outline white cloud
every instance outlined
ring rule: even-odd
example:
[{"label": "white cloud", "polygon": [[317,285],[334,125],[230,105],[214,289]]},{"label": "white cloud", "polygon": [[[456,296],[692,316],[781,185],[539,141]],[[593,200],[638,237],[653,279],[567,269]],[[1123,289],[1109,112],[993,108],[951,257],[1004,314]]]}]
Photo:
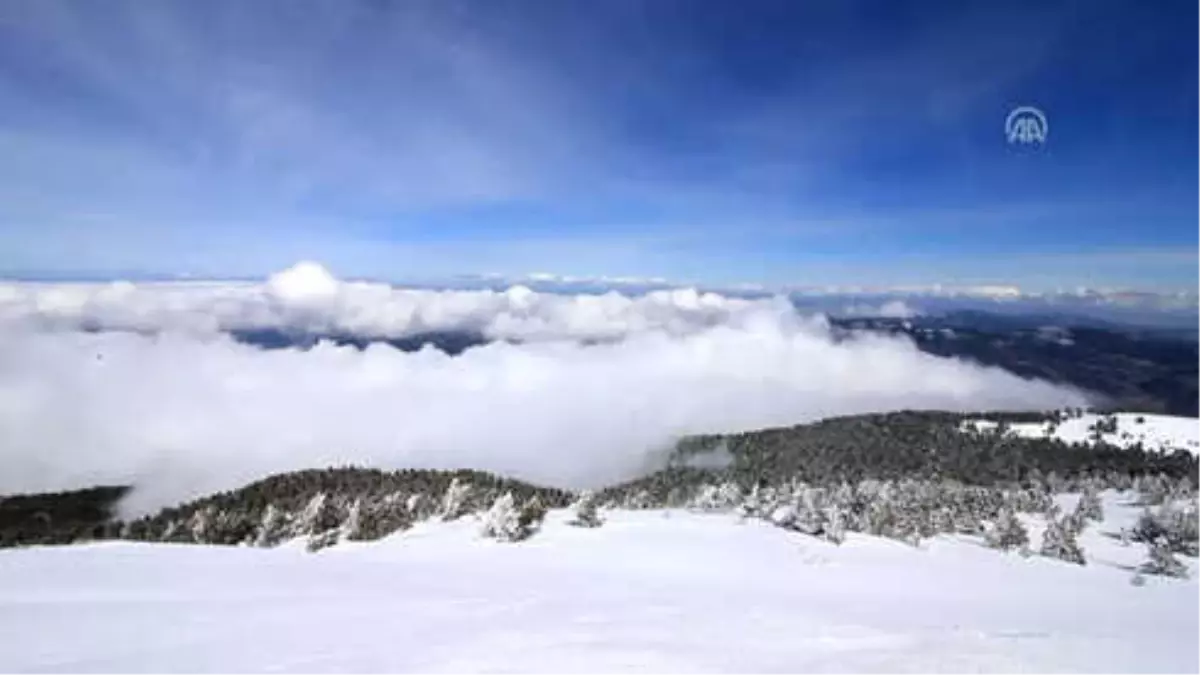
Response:
[{"label": "white cloud", "polygon": [[661,290],[633,297],[611,292],[601,295],[568,295],[535,292],[519,284],[503,291],[442,291],[394,288],[385,284],[338,281],[321,266],[306,262],[274,275],[264,284],[217,284],[212,282],[65,284],[0,284],[0,321],[30,322],[57,327],[126,330],[146,332],[165,330],[211,333],[227,330],[273,328],[345,333],[375,337],[400,337],[430,331],[478,331],[490,337],[528,340],[567,339],[611,339],[653,329],[683,335],[718,324],[737,324],[758,313],[791,311],[785,299],[747,301],[689,289]]},{"label": "white cloud", "polygon": [[[259,285],[9,285],[0,295],[0,493],[130,481],[142,486],[128,505],[135,510],[148,509],[285,470],[348,463],[387,467],[472,467],[565,486],[595,485],[635,475],[672,438],[685,433],[729,431],[795,423],[830,415],[913,408],[963,409],[1044,407],[1083,403],[1078,393],[994,370],[920,353],[908,340],[871,335],[835,343],[821,317],[805,318],[773,301],[743,301],[679,290],[635,299],[612,294],[590,298],[549,296],[518,288],[502,293],[416,293],[369,285],[331,283],[313,266]],[[482,326],[494,334],[569,337],[607,332],[625,336],[621,341],[589,347],[571,339],[518,344],[497,342],[451,357],[432,349],[409,354],[379,344],[362,351],[322,344],[310,350],[258,351],[212,329],[234,323],[333,323],[344,329]],[[170,329],[156,334],[71,331],[84,320],[111,326]]]},{"label": "white cloud", "polygon": [[887,301],[877,306],[865,304],[853,304],[844,308],[843,314],[847,316],[878,317],[887,318],[912,318],[919,314],[918,310],[903,300],[896,299]]}]

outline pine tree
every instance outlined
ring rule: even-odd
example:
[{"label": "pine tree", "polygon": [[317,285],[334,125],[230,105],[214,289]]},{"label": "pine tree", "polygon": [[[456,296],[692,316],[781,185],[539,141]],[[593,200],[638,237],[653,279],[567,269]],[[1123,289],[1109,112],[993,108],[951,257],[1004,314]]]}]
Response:
[{"label": "pine tree", "polygon": [[539,497],[535,495],[525,502],[519,510],[518,523],[523,533],[523,538],[527,538],[537,532],[541,527],[547,514],[547,510]]},{"label": "pine tree", "polygon": [[977,512],[969,504],[957,504],[952,516],[953,520],[953,530],[955,533],[968,535],[978,535],[984,531],[983,524]]},{"label": "pine tree", "polygon": [[327,530],[321,533],[310,536],[306,544],[306,549],[310,552],[315,552],[331,546],[337,543],[340,532],[337,528]]},{"label": "pine tree", "polygon": [[720,501],[718,487],[711,484],[703,484],[688,503],[688,509],[703,511],[715,511],[720,509]]},{"label": "pine tree", "polygon": [[1178,506],[1169,502],[1160,507],[1156,519],[1162,529],[1162,535],[1166,538],[1169,548],[1173,552],[1195,557],[1200,543],[1200,537],[1197,532],[1200,523],[1195,502],[1188,499],[1187,504],[1183,506]]},{"label": "pine tree", "polygon": [[493,505],[485,515],[481,532],[483,536],[507,542],[517,542],[528,538],[537,531],[545,512],[536,496],[520,508],[516,507],[512,492],[506,492],[493,503]]},{"label": "pine tree", "polygon": [[1069,528],[1072,533],[1076,537],[1083,532],[1087,525],[1088,521],[1083,512],[1078,507],[1069,514],[1063,517],[1062,521],[1065,527]]},{"label": "pine tree", "polygon": [[827,522],[823,532],[824,538],[832,543],[839,545],[843,543],[846,535],[847,517],[845,509],[841,506],[835,503],[829,509],[827,516]]},{"label": "pine tree", "polygon": [[738,513],[742,518],[755,517],[760,516],[763,508],[762,496],[758,485],[756,484],[749,493],[743,497],[738,507]]},{"label": "pine tree", "polygon": [[192,539],[195,543],[209,543],[214,532],[214,524],[215,510],[213,506],[209,505],[201,509],[196,510],[190,519],[189,526]]},{"label": "pine tree", "polygon": [[481,532],[483,536],[504,541],[515,541],[519,539],[518,514],[512,492],[507,492],[495,501],[484,517]]},{"label": "pine tree", "polygon": [[930,518],[931,526],[935,533],[949,533],[955,531],[952,515],[946,506],[938,506],[931,511]]},{"label": "pine tree", "polygon": [[991,529],[987,532],[986,541],[990,547],[1006,551],[1015,550],[1020,550],[1028,546],[1029,538],[1027,530],[1012,510],[1005,508],[1000,513]]},{"label": "pine tree", "polygon": [[299,519],[293,534],[298,535],[316,536],[339,528],[340,522],[335,504],[325,493],[321,492],[314,496],[306,506]]},{"label": "pine tree", "polygon": [[1140,484],[1135,484],[1135,488],[1140,494],[1142,503],[1150,505],[1156,505],[1161,504],[1167,499],[1170,489],[1162,477],[1156,475],[1154,476],[1144,476],[1140,477]]},{"label": "pine tree", "polygon": [[641,489],[633,493],[627,495],[624,500],[623,507],[627,509],[635,510],[639,510],[651,508],[653,502],[650,494],[645,489]]},{"label": "pine tree", "polygon": [[1043,537],[1040,554],[1047,557],[1054,558],[1081,565],[1086,564],[1083,552],[1076,539],[1076,533],[1066,517],[1061,520],[1049,519]]},{"label": "pine tree", "polygon": [[736,507],[741,503],[743,499],[740,489],[735,483],[728,481],[719,485],[705,484],[697,491],[695,495],[688,503],[689,508],[702,511],[727,511]]},{"label": "pine tree", "polygon": [[877,536],[892,537],[896,535],[896,517],[890,500],[887,496],[879,495],[874,498],[867,507],[866,518],[867,533]]},{"label": "pine tree", "polygon": [[800,488],[796,501],[795,510],[794,529],[813,536],[822,535],[826,523],[826,516],[823,503],[824,497],[822,492],[814,488],[804,486]]},{"label": "pine tree", "polygon": [[416,521],[422,520],[429,516],[429,510],[432,509],[427,506],[429,501],[426,496],[420,493],[413,493],[407,497],[404,504],[404,508],[411,520]]},{"label": "pine tree", "polygon": [[1168,543],[1165,538],[1159,538],[1148,545],[1148,560],[1139,567],[1139,571],[1145,574],[1158,575],[1179,578],[1186,578],[1188,574],[1187,568],[1174,556]]},{"label": "pine tree", "polygon": [[1076,506],[1077,519],[1081,522],[1088,520],[1099,522],[1104,518],[1101,499],[1097,490],[1089,487],[1083,493]]},{"label": "pine tree", "polygon": [[829,515],[832,521],[834,509],[839,513],[843,534],[847,531],[861,531],[863,528],[859,521],[858,504],[858,498],[854,487],[844,481],[832,492],[830,499],[831,511]]},{"label": "pine tree", "polygon": [[377,503],[365,502],[363,506],[360,518],[359,539],[364,541],[381,539],[399,530],[407,528],[413,523],[414,515],[407,508],[403,500],[393,495]]},{"label": "pine tree", "polygon": [[1175,479],[1175,485],[1172,491],[1172,496],[1174,501],[1189,501],[1194,508],[1197,499],[1200,495],[1200,486],[1194,483],[1191,477],[1180,476]]},{"label": "pine tree", "polygon": [[1142,511],[1131,532],[1131,536],[1134,541],[1143,542],[1148,544],[1156,541],[1161,537],[1166,536],[1166,530],[1147,506]]},{"label": "pine tree", "polygon": [[580,496],[573,508],[575,514],[573,519],[568,522],[571,525],[579,527],[594,528],[602,525],[603,521],[599,515],[597,505],[594,494],[589,491],[584,491]]},{"label": "pine tree", "polygon": [[341,527],[341,536],[347,540],[354,541],[362,539],[363,525],[363,506],[361,498],[357,498],[352,504],[350,508],[345,521]]},{"label": "pine tree", "polygon": [[161,541],[171,541],[179,534],[182,529],[178,520],[172,519],[167,525],[161,537]]},{"label": "pine tree", "polygon": [[456,476],[447,489],[442,502],[440,515],[442,520],[451,521],[460,518],[468,512],[468,499],[471,493],[471,485],[461,481]]},{"label": "pine tree", "polygon": [[262,516],[254,542],[255,547],[272,547],[281,541],[286,535],[284,518],[282,512],[273,504],[268,504]]}]

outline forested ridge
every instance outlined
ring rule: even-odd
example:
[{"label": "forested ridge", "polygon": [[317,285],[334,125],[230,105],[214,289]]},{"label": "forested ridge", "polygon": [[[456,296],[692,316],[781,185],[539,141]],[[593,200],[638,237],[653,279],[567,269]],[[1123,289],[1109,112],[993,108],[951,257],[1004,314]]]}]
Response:
[{"label": "forested ridge", "polygon": [[[129,521],[115,519],[115,506],[130,488],[118,486],[0,499],[0,545],[58,544],[103,539],[270,546],[302,537],[312,551],[345,540],[374,540],[427,520],[484,517],[487,531],[515,540],[533,535],[546,510],[577,504],[577,521],[599,526],[596,508],[687,508],[711,511],[733,511],[805,533],[838,540],[851,530],[913,542],[942,533],[988,535],[1001,549],[1029,546],[1014,524],[1016,513],[1036,513],[1052,524],[1043,553],[1075,561],[1073,537],[1087,524],[1095,495],[1104,489],[1135,490],[1149,509],[1133,536],[1152,544],[1160,540],[1165,552],[1195,555],[1196,456],[1182,449],[1164,453],[1135,446],[1123,449],[1100,442],[1068,443],[1050,438],[1027,438],[1005,433],[1008,423],[1060,421],[1079,412],[973,414],[909,411],[833,418],[809,424],[733,434],[691,436],[679,440],[663,469],[636,479],[584,494],[474,471],[401,470],[343,467],[286,472]],[[1052,496],[1067,492],[1091,495],[1075,513],[1056,512]],[[964,424],[977,419],[999,423],[995,428],[976,432]],[[1096,431],[1109,430],[1114,418],[1099,418]]]}]

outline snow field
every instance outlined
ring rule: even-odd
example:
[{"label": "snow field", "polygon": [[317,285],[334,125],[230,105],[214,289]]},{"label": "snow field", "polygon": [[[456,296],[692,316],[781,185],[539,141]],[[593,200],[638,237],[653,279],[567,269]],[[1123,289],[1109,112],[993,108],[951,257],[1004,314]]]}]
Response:
[{"label": "snow field", "polygon": [[[1134,587],[1128,567],[1143,561],[1146,549],[1103,535],[1132,524],[1140,509],[1111,491],[1104,498],[1106,520],[1079,536],[1089,562],[1085,568],[1047,559],[995,552],[969,537],[939,537],[916,547],[851,532],[842,547],[732,515],[661,511],[608,511],[600,529],[569,528],[567,511],[552,511],[542,532],[517,545],[480,538],[478,520],[424,524],[376,543],[347,543],[310,555],[299,542],[263,549],[118,542],[0,551],[0,671],[308,671],[538,672],[1053,671],[1197,671],[1197,561],[1188,558],[1189,580],[1148,577],[1144,587]],[[1026,519],[1035,550],[1041,534],[1037,519]]]},{"label": "snow field", "polygon": [[[1169,451],[1176,449],[1184,449],[1193,454],[1200,454],[1200,419],[1189,417],[1123,412],[1113,414],[1117,422],[1117,431],[1102,433],[1101,438],[1108,444],[1127,449],[1140,441],[1146,449]],[[1029,438],[1053,437],[1068,443],[1093,443],[1092,426],[1104,416],[1087,412],[1083,416],[1059,422],[1056,427],[1048,423],[1014,423],[1009,425],[1010,433]],[[997,424],[983,419],[967,423],[982,431],[996,428]]]}]

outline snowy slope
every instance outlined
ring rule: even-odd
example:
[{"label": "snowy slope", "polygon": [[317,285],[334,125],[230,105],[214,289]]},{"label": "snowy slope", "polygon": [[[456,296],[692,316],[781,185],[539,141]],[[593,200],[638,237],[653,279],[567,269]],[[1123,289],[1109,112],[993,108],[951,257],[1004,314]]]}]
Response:
[{"label": "snowy slope", "polygon": [[1197,671],[1197,582],[1154,577],[1135,588],[1123,566],[1141,561],[1142,546],[1125,547],[1099,533],[1131,522],[1138,510],[1106,497],[1107,522],[1080,537],[1092,563],[1086,567],[992,551],[967,538],[939,538],[916,549],[900,543],[853,534],[842,547],[733,516],[662,512],[612,512],[606,525],[594,531],[567,527],[564,513],[554,512],[542,533],[519,545],[479,539],[475,522],[427,524],[373,544],[346,544],[311,555],[294,544],[271,550],[158,544],[115,543],[0,551],[0,670],[49,671],[594,671],[741,672],[754,671]]},{"label": "snowy slope", "polygon": [[[1105,442],[1120,447],[1128,447],[1140,442],[1145,448],[1153,450],[1165,450],[1184,449],[1194,454],[1200,453],[1200,418],[1136,413],[1116,413],[1117,429],[1115,433],[1106,433],[1101,436]],[[1051,425],[1039,423],[1015,423],[1010,425],[1010,432],[1025,437],[1039,438],[1050,436],[1069,443],[1081,442],[1092,443],[1091,428],[1102,416],[1092,413],[1060,422],[1052,432]],[[980,430],[994,428],[996,423],[981,420],[968,423]]]}]

